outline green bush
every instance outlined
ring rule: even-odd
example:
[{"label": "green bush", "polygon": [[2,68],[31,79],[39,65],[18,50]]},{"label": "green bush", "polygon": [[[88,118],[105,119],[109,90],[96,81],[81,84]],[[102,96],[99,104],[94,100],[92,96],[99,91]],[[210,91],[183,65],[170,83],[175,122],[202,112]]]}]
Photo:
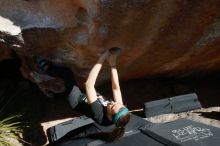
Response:
[{"label": "green bush", "polygon": [[14,146],[16,145],[14,141],[17,141],[24,142],[21,137],[22,133],[23,132],[22,127],[20,122],[17,122],[20,116],[18,115],[12,115],[14,116],[10,116],[0,121],[0,146]]},{"label": "green bush", "polygon": [[21,122],[22,120],[22,118],[18,109],[14,107],[17,105],[15,104],[16,98],[20,96],[21,90],[18,89],[20,88],[14,88],[16,87],[11,84],[13,83],[8,81],[8,80],[5,79],[0,81],[5,84],[1,86],[0,91],[0,146],[14,146],[21,145],[21,143],[26,143],[22,138],[23,130],[25,127],[23,123]]}]

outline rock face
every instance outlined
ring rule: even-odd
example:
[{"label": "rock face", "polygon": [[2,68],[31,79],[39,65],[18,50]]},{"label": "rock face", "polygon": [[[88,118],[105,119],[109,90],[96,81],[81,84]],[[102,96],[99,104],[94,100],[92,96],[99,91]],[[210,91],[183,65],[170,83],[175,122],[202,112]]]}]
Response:
[{"label": "rock face", "polygon": [[[118,47],[122,48],[122,52],[118,61],[118,67],[120,75],[120,79],[124,80],[142,77],[156,76],[160,75],[167,76],[180,76],[197,72],[208,72],[220,69],[220,13],[219,9],[220,5],[220,0],[202,0],[198,1],[184,0],[86,0],[1,0],[0,19],[0,41],[1,51],[4,49],[14,49],[22,60],[24,74],[29,70],[33,69],[32,55],[40,55],[53,62],[58,63],[71,68],[79,82],[82,83],[87,76],[89,71],[99,56],[101,52],[112,47]],[[100,83],[110,79],[108,66],[105,66],[99,78]]]}]

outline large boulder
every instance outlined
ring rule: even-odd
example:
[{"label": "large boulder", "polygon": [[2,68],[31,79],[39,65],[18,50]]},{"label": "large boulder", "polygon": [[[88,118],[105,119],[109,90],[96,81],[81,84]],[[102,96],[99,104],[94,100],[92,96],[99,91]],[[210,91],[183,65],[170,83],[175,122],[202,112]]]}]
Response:
[{"label": "large boulder", "polygon": [[[188,75],[197,72],[210,72],[220,69],[220,1],[218,0],[202,0],[198,1],[184,0],[86,0],[0,0],[0,29],[1,33],[0,43],[6,48],[10,48],[16,51],[22,59],[22,64],[27,68],[33,66],[32,59],[32,55],[39,55],[44,57],[53,62],[62,64],[71,68],[80,84],[83,83],[87,76],[89,71],[98,58],[101,52],[112,47],[118,47],[122,48],[122,52],[118,60],[118,67],[120,75],[120,79],[124,80],[143,77],[158,76],[179,76]],[[99,78],[99,82],[102,83],[109,80],[109,69],[106,64]]]}]

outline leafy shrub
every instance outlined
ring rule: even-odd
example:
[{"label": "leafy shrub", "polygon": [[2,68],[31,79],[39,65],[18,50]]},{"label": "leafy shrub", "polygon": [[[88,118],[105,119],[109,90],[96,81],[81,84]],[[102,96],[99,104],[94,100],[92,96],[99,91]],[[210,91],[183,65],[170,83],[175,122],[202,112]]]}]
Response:
[{"label": "leafy shrub", "polygon": [[23,132],[22,127],[20,122],[17,122],[20,116],[18,115],[12,115],[14,116],[10,116],[0,121],[0,145],[3,146],[15,146],[15,141],[19,141],[24,142],[21,137],[22,133]]}]

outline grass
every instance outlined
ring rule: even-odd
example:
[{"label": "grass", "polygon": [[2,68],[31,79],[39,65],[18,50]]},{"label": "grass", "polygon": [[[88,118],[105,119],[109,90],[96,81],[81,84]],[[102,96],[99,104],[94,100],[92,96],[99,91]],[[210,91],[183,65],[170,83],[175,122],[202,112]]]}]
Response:
[{"label": "grass", "polygon": [[[21,143],[25,143],[24,145],[43,145],[46,141],[46,139],[41,123],[42,118],[47,111],[45,108],[47,100],[44,95],[40,92],[36,85],[35,85],[23,78],[19,70],[21,64],[18,58],[17,59],[7,60],[0,62],[0,67],[2,68],[0,72],[0,124],[1,122],[0,131],[0,145],[10,145],[6,143],[8,143],[9,139],[13,142],[16,141],[20,141],[20,143],[16,143],[18,145],[22,145]],[[8,138],[12,136],[13,138]]]},{"label": "grass", "polygon": [[21,127],[22,123],[20,122],[18,122],[18,120],[20,117],[20,115],[11,115],[0,121],[0,146],[16,146],[15,141],[18,141],[24,143],[22,142],[26,142],[21,138],[21,136],[23,132],[22,125]]},{"label": "grass", "polygon": [[[6,84],[5,88],[3,89],[1,89],[0,100],[0,142],[0,146],[14,146],[21,145],[24,143],[29,144],[21,137],[23,136],[24,128],[26,127],[22,119],[22,115],[17,112],[17,107],[15,107],[15,102],[17,97],[21,95],[20,92],[22,90],[15,90],[15,88],[12,88],[12,86]],[[13,109],[13,113],[12,111]]]}]

